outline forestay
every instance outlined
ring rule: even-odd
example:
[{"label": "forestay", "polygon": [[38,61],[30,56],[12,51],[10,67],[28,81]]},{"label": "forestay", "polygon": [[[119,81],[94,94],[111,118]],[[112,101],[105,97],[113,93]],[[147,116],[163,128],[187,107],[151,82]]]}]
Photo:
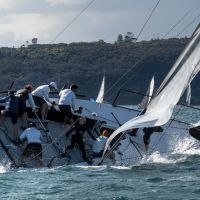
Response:
[{"label": "forestay", "polygon": [[183,51],[177,60],[168,74],[159,88],[155,96],[152,100],[147,107],[145,114],[132,119],[127,122],[117,129],[109,138],[106,144],[104,154],[108,148],[111,141],[121,132],[135,128],[149,127],[160,126],[168,122],[172,114],[174,108],[177,103],[188,85],[199,71],[200,69],[200,27],[198,27],[194,34],[193,34],[189,43]]}]

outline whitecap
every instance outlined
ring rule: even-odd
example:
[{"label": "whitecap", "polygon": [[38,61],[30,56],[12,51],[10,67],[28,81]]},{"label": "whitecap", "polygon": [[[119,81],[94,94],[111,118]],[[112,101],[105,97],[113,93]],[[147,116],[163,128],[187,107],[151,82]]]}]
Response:
[{"label": "whitecap", "polygon": [[181,140],[180,140],[177,142],[177,146],[176,147],[172,153],[173,154],[191,155],[200,155],[200,143],[192,138],[185,138]]},{"label": "whitecap", "polygon": [[166,164],[176,163],[176,160],[170,158],[169,155],[165,154],[160,154],[160,152],[156,151],[149,156],[144,156],[141,161],[141,165],[142,164],[157,163]]}]

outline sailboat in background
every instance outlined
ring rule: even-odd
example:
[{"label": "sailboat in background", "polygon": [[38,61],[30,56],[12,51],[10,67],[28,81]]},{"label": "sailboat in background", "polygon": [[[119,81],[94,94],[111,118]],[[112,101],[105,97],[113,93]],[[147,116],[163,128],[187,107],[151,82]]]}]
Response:
[{"label": "sailboat in background", "polygon": [[[157,91],[156,94],[150,102],[147,107],[145,113],[128,121],[116,130],[109,138],[106,144],[104,151],[104,157],[109,148],[111,143],[117,136],[121,135],[125,135],[126,131],[132,130],[136,128],[154,127],[163,126],[164,124],[164,131],[167,126],[169,131],[171,126],[175,122],[170,120],[174,109],[182,95],[188,86],[194,78],[200,69],[200,25],[198,27],[192,36],[190,41],[177,60]],[[155,149],[155,142],[151,141],[150,149],[155,150],[165,151],[169,150],[167,145],[173,143],[174,136],[168,132],[168,135],[164,134],[159,134],[155,140],[158,139]],[[136,138],[141,134],[139,133],[133,137],[135,142],[142,144]],[[179,137],[183,138],[185,134],[180,133]],[[186,127],[184,124],[183,126],[186,131]],[[185,137],[188,137],[187,131]],[[168,141],[168,144],[165,143]],[[169,146],[172,147],[173,145]]]},{"label": "sailboat in background", "polygon": [[148,88],[143,99],[142,98],[142,102],[139,104],[139,108],[141,109],[145,109],[149,103],[153,94],[154,88],[154,75],[151,80]]},{"label": "sailboat in background", "polygon": [[100,88],[96,101],[96,103],[102,103],[104,99],[105,87],[105,74],[104,74],[101,84]]}]

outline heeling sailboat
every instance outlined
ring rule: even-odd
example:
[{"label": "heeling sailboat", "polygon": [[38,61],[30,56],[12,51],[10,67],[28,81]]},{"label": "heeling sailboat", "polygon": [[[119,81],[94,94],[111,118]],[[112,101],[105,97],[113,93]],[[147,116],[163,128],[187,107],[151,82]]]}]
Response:
[{"label": "heeling sailboat", "polygon": [[[104,156],[109,147],[112,140],[121,133],[131,129],[149,127],[155,127],[165,125],[166,123],[170,123],[170,119],[172,115],[174,109],[180,98],[184,92],[187,87],[199,71],[200,69],[200,25],[198,27],[192,36],[190,41],[177,60],[170,71],[157,91],[156,94],[147,107],[145,114],[139,116],[128,121],[116,130],[109,138],[106,144],[104,151]],[[170,140],[170,134],[169,137]]]},{"label": "heeling sailboat", "polygon": [[[77,108],[82,107],[83,109],[81,114],[77,114],[77,117],[82,116],[86,117],[88,122],[91,120],[95,123],[99,121],[105,121],[108,123],[102,128],[112,128],[113,130],[119,127],[119,121],[121,125],[126,121],[133,117],[137,115],[139,111],[131,109],[118,107],[111,105],[113,104],[98,103],[85,100],[79,100],[77,99],[75,103]],[[67,145],[68,141],[67,142],[64,134],[62,134],[64,131],[60,123],[63,119],[63,117],[59,111],[55,111],[54,115],[54,119],[51,118],[51,120],[48,125],[52,137],[53,142],[51,142],[49,144],[45,142],[43,144],[45,151],[43,155],[45,164],[49,164],[49,163],[53,166],[57,165],[72,164],[77,163],[82,161],[79,151],[78,153],[74,152],[70,153],[69,152],[70,156],[66,155],[64,158],[60,156],[60,146],[62,151]],[[14,151],[11,153],[15,153],[17,158],[18,158],[21,153],[21,149],[16,146],[9,148]],[[6,145],[13,146],[7,138],[3,138]],[[149,20],[155,9],[160,1],[159,1],[153,9],[147,21]],[[100,96],[104,96],[102,91],[100,88]],[[138,38],[146,24],[146,22],[138,36]],[[95,130],[96,126],[93,126],[91,130]],[[141,151],[137,147],[136,146],[137,152]],[[38,123],[39,129],[42,124]],[[97,116],[94,116],[93,113],[97,113]],[[59,36],[58,34],[53,41]],[[55,143],[56,141],[56,145],[52,144]],[[33,167],[35,166],[33,162]],[[35,117],[34,115],[31,117]]]}]

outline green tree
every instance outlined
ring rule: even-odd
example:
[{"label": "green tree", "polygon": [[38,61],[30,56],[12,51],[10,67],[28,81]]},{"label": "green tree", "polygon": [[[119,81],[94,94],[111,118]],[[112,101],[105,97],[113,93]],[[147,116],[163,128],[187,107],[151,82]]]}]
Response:
[{"label": "green tree", "polygon": [[127,32],[127,33],[124,38],[124,41],[127,43],[131,43],[136,41],[138,39],[135,38],[133,33],[131,32]]},{"label": "green tree", "polygon": [[124,41],[122,34],[119,34],[117,38],[116,44],[117,43],[123,43]]}]

